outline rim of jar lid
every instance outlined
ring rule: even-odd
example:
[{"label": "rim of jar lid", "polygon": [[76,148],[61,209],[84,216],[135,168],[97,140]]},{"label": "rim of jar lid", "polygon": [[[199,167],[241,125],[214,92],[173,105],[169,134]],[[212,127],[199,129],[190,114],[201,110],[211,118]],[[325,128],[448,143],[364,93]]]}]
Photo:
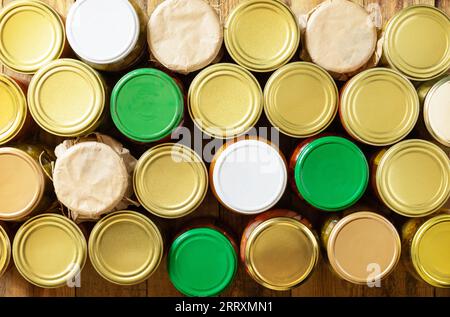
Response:
[{"label": "rim of jar lid", "polygon": [[[13,241],[13,258],[17,269],[22,276],[29,282],[39,287],[46,288],[55,288],[64,286],[69,281],[79,274],[84,266],[87,256],[87,245],[85,237],[79,227],[73,222],[67,218],[58,214],[45,213],[34,217],[25,222],[18,230]],[[47,265],[41,273],[37,272],[37,268],[30,263],[30,259],[27,259],[27,240],[32,238],[31,235],[42,235],[33,238],[40,241],[34,241],[33,246],[48,246],[48,243],[56,239],[50,235],[55,234],[57,229],[62,233],[66,235],[66,237],[59,236],[58,243],[61,252],[63,248],[65,252],[72,250],[71,254],[60,254],[60,259],[55,259],[55,257],[46,257],[45,254],[35,252],[34,255],[45,257],[45,261],[49,264],[54,264],[60,260],[65,267],[56,269],[53,273],[49,271],[51,265]],[[44,227],[53,227],[51,232],[44,233]],[[42,259],[38,259],[38,266],[43,266]],[[66,258],[72,256],[72,262]]]},{"label": "rim of jar lid", "polygon": [[[12,115],[9,121],[5,123],[1,123],[0,128],[0,145],[4,144],[12,140],[19,134],[25,123],[27,117],[28,111],[26,97],[24,93],[20,87],[13,79],[8,76],[4,74],[0,74],[0,85],[3,86],[4,90],[9,96]],[[1,107],[5,107],[4,103]],[[2,104],[4,101],[2,99]]]},{"label": "rim of jar lid", "polygon": [[[288,177],[287,172],[287,164],[283,154],[273,143],[263,138],[249,136],[231,140],[224,144],[222,146],[215,154],[210,165],[209,175],[211,180],[211,189],[221,204],[238,213],[250,215],[257,214],[270,209],[280,200],[284,193],[287,185],[287,181]],[[220,170],[223,163],[224,165],[225,158],[230,155],[233,157],[235,151],[252,144],[253,144],[267,149],[261,151],[260,153],[268,153],[267,150],[270,149],[270,154],[281,167],[281,180],[277,180],[279,184],[278,189],[274,189],[275,194],[270,200],[263,203],[259,203],[256,207],[249,209],[247,206],[245,210],[234,203],[226,199],[231,197],[230,196],[226,197],[221,188],[220,183],[216,180],[220,179]],[[267,183],[261,184],[261,188],[266,188]],[[276,180],[271,180],[270,183],[274,183]],[[243,156],[244,160],[246,155]]]},{"label": "rim of jar lid", "polygon": [[[434,6],[422,5],[413,5],[403,9],[393,16],[388,22],[384,30],[383,53],[389,65],[403,74],[410,79],[420,81],[427,80],[435,78],[444,73],[450,68],[450,18],[442,11]],[[409,63],[403,58],[396,48],[397,44],[401,45],[398,37],[402,27],[407,20],[412,18],[419,19],[421,15],[430,19],[439,24],[442,28],[441,32],[442,40],[435,41],[435,43],[442,43],[446,42],[447,49],[443,53],[438,64],[427,67],[423,66],[423,60],[420,62],[422,65],[416,66]],[[432,43],[425,44],[418,42],[417,33],[411,38],[412,40],[406,43],[401,41],[410,51],[417,53],[416,47],[413,43],[420,43],[421,46],[427,46]],[[428,25],[428,32],[433,34],[432,38],[436,38],[436,34],[439,33],[435,26]],[[437,48],[434,44],[435,51],[442,51],[442,48]],[[425,24],[421,23],[421,29],[423,30]],[[410,32],[417,32],[416,29]]]},{"label": "rim of jar lid", "polygon": [[[389,148],[382,156],[378,164],[375,177],[377,191],[381,199],[390,209],[399,214],[406,217],[421,217],[429,215],[440,209],[450,197],[450,164],[449,159],[444,151],[440,149],[437,145],[427,141],[418,139],[410,139],[398,143]],[[401,157],[412,152],[421,153],[425,153],[431,156],[439,166],[441,170],[437,175],[440,179],[440,186],[437,193],[426,203],[416,204],[409,204],[404,198],[396,198],[397,195],[389,185],[389,180],[390,168],[395,161],[395,157]],[[420,184],[421,191],[426,188],[425,184]],[[403,179],[400,175],[396,175],[396,180]],[[411,168],[417,168],[417,162],[416,161]],[[417,193],[410,195],[415,197]]]},{"label": "rim of jar lid", "polygon": [[[157,226],[147,217],[137,212],[128,210],[112,212],[100,220],[94,227],[90,235],[88,244],[90,261],[97,272],[105,279],[115,284],[122,285],[133,285],[138,284],[144,281],[157,270],[163,256],[163,238]],[[139,267],[129,271],[123,268],[115,267],[113,263],[107,263],[107,259],[102,257],[101,244],[107,239],[104,236],[108,230],[114,230],[119,238],[123,234],[130,235],[120,225],[120,223],[126,223],[136,226],[133,234],[137,235],[138,231],[147,236],[149,242],[148,247],[152,248],[150,256],[147,257],[144,264]],[[116,242],[110,241],[114,246],[109,248],[110,256],[115,256],[123,258],[127,256],[127,250],[119,250]],[[120,228],[112,229],[118,223]],[[134,261],[137,255],[133,253]],[[122,230],[122,234],[116,232]],[[142,255],[143,258],[148,255]]]},{"label": "rim of jar lid", "polygon": [[[285,217],[275,217],[267,220],[257,225],[250,234],[247,240],[245,248],[245,264],[248,271],[253,278],[260,284],[270,289],[282,291],[291,289],[297,286],[304,281],[310,276],[319,260],[320,248],[316,237],[313,232],[302,223],[296,219]],[[311,258],[306,268],[299,277],[297,273],[297,275],[295,279],[290,282],[283,284],[278,283],[275,281],[271,281],[270,278],[263,276],[254,265],[254,248],[251,248],[255,245],[256,241],[264,231],[280,224],[301,232],[304,236],[304,243],[310,242],[312,249],[310,253],[301,254],[303,256]]]},{"label": "rim of jar lid", "polygon": [[[425,125],[429,133],[439,142],[445,146],[450,147],[450,135],[447,136],[443,135],[433,127],[430,119],[431,113],[431,109],[434,105],[433,100],[432,100],[438,90],[442,88],[442,86],[447,85],[450,87],[450,76],[446,76],[441,79],[433,85],[426,95],[424,102],[423,110],[423,114]],[[445,104],[442,105],[445,106]],[[442,113],[444,115],[446,114]]]},{"label": "rim of jar lid", "polygon": [[[205,165],[199,155],[194,151],[188,147],[180,144],[172,143],[164,143],[151,148],[144,153],[139,159],[135,167],[133,178],[133,186],[137,199],[146,210],[155,215],[164,218],[177,218],[185,216],[196,210],[200,205],[206,196],[208,188],[208,173]],[[159,191],[159,186],[152,188],[146,181],[156,179],[156,185],[161,184],[162,180],[158,177],[149,177],[148,175],[150,166],[166,156],[171,156],[170,162],[165,164],[165,168],[157,168],[160,173],[163,169],[167,174],[171,167],[166,164],[174,164],[178,165],[180,161],[187,163],[192,167],[191,172],[196,174],[195,183],[194,187],[183,182],[174,183],[169,187]],[[184,189],[189,188],[190,193],[187,197],[183,197],[183,201],[176,201],[173,196],[168,190],[179,190],[185,195]],[[177,176],[186,180],[188,176],[182,174],[182,170]],[[145,196],[153,196],[150,199]],[[164,178],[169,177],[166,173]]]},{"label": "rim of jar lid", "polygon": [[[4,155],[10,155],[20,159],[30,168],[34,175],[37,187],[35,192],[33,196],[27,205],[20,210],[13,212],[0,212],[0,219],[7,221],[13,221],[21,219],[31,213],[39,204],[44,194],[45,186],[45,176],[43,171],[40,165],[29,155],[25,152],[19,149],[10,147],[4,147],[0,149],[0,157]],[[10,197],[15,199],[18,197]]]},{"label": "rim of jar lid", "polygon": [[[140,23],[139,18],[132,4],[127,0],[108,0],[109,12],[113,9],[115,14],[122,13],[123,6],[124,4],[132,18],[128,17],[128,21],[118,21],[116,16],[110,17],[114,19],[114,23],[117,27],[117,23],[124,22],[129,26],[132,21],[132,36],[124,46],[121,51],[114,56],[102,58],[94,56],[86,51],[86,47],[79,43],[76,39],[77,28],[83,27],[83,24],[75,21],[77,14],[82,14],[82,6],[88,2],[92,5],[93,3],[95,8],[91,8],[84,12],[85,15],[90,13],[90,9],[95,14],[89,17],[95,19],[97,25],[106,21],[98,21],[98,11],[104,8],[102,3],[98,3],[98,0],[77,0],[71,7],[68,13],[66,21],[66,29],[67,39],[74,52],[83,59],[89,62],[97,64],[108,64],[117,62],[123,59],[132,52],[138,42],[140,31]],[[112,5],[114,1],[118,4],[122,4],[121,8],[113,6]],[[87,16],[84,16],[83,20],[86,22]],[[85,35],[93,35],[91,34],[85,33]],[[93,31],[90,27],[89,31]]]},{"label": "rim of jar lid", "polygon": [[[72,59],[60,59],[51,62],[42,67],[33,77],[30,83],[27,96],[30,113],[38,125],[48,133],[64,137],[74,137],[82,135],[90,131],[95,128],[102,116],[105,106],[105,97],[106,93],[104,84],[99,74],[91,67],[80,61]],[[84,84],[88,84],[92,90],[84,96],[90,100],[90,105],[86,105],[86,109],[83,114],[77,114],[78,118],[69,118],[57,113],[49,114],[47,103],[46,101],[42,102],[40,92],[46,84],[46,81],[53,76],[62,74],[64,73],[68,74],[72,73],[83,80]],[[83,98],[80,94],[81,89],[78,86],[77,94],[72,96],[65,94],[66,100],[66,106],[68,101]],[[65,89],[59,92],[61,99],[63,93],[68,90]],[[73,104],[71,108],[79,108],[79,104]],[[69,88],[72,83],[66,83]],[[52,87],[55,90],[62,87]],[[49,108],[57,108],[52,105]]]},{"label": "rim of jar lid", "polygon": [[[420,108],[420,104],[416,89],[408,79],[396,71],[386,68],[373,68],[364,71],[352,78],[343,88],[340,98],[340,115],[346,129],[350,135],[360,142],[376,146],[383,146],[392,144],[398,142],[411,132],[415,125],[419,116]],[[358,114],[363,114],[367,118],[373,119],[370,109],[368,110],[357,109],[356,97],[361,97],[361,89],[367,84],[374,83],[381,80],[390,83],[401,90],[401,97],[407,101],[406,109],[396,112],[401,114],[402,119],[397,126],[389,131],[381,132],[375,130],[374,127],[368,127],[366,123],[362,122]],[[373,100],[379,100],[380,96],[375,92],[372,91]],[[385,120],[379,125],[385,127]],[[392,109],[390,109],[390,116],[392,120]],[[394,99],[392,94],[388,97]],[[396,96],[399,96],[398,91]]]},{"label": "rim of jar lid", "polygon": [[[369,282],[383,279],[389,275],[395,268],[400,259],[401,251],[401,242],[399,234],[393,224],[384,217],[373,212],[365,211],[359,211],[346,216],[337,222],[331,231],[329,237],[326,248],[329,262],[335,272],[342,278],[352,283],[363,285]],[[353,275],[342,267],[341,266],[335,254],[335,246],[339,233],[348,225],[354,221],[362,220],[370,219],[378,222],[392,233],[393,252],[391,261],[382,272],[377,275],[371,275],[370,271],[367,272],[368,274],[367,278],[361,278]]]},{"label": "rim of jar lid", "polygon": [[[232,58],[240,65],[252,71],[259,72],[267,72],[272,71],[287,63],[295,54],[300,43],[300,35],[299,27],[297,23],[297,19],[289,7],[280,1],[264,0],[251,0],[242,2],[235,7],[230,13],[225,21],[224,30],[224,42],[227,49]],[[269,10],[273,13],[281,14],[283,23],[286,23],[283,36],[288,36],[288,41],[284,43],[283,48],[279,50],[276,57],[264,59],[247,54],[240,44],[238,39],[239,33],[236,29],[239,24],[238,20],[247,13],[258,8],[258,7]],[[273,42],[274,38],[266,38],[265,42]],[[260,51],[266,50],[263,46]]]},{"label": "rim of jar lid", "polygon": [[[268,119],[274,127],[278,129],[283,133],[289,136],[299,138],[308,137],[319,133],[328,127],[335,117],[338,110],[338,89],[332,77],[321,67],[309,62],[294,62],[283,66],[277,70],[271,75],[266,84],[264,90],[264,109]],[[324,91],[324,95],[321,101],[323,110],[320,116],[315,118],[315,120],[301,126],[289,120],[289,118],[297,118],[303,116],[291,107],[285,117],[280,113],[280,103],[284,104],[288,103],[285,98],[283,101],[277,101],[279,89],[283,82],[286,86],[286,81],[292,80],[295,74],[300,74],[304,76],[309,76],[315,83],[319,81],[323,83],[322,91]],[[320,96],[310,93],[309,97],[314,97],[315,102]],[[294,91],[290,90],[288,98],[294,96]],[[309,82],[311,87],[314,82]]]},{"label": "rim of jar lid", "polygon": [[11,259],[11,245],[10,240],[6,232],[2,226],[0,224],[0,277],[4,274],[8,267]]},{"label": "rim of jar lid", "polygon": [[[443,214],[434,217],[428,220],[420,226],[413,238],[411,244],[411,257],[414,268],[421,278],[431,285],[437,287],[450,287],[450,270],[447,266],[448,271],[444,272],[437,270],[432,272],[425,262],[429,261],[431,257],[429,253],[421,257],[421,244],[425,238],[426,235],[432,230],[439,230],[435,227],[447,222],[445,231],[448,236],[450,225],[450,214]],[[435,248],[437,244],[433,243],[433,248]],[[442,231],[440,235],[442,238]],[[434,237],[436,237],[436,231]],[[435,252],[439,254],[439,251]],[[428,263],[429,266],[432,263]]]},{"label": "rim of jar lid", "polygon": [[[263,95],[262,90],[256,78],[247,70],[239,65],[228,63],[220,63],[209,66],[196,75],[189,88],[188,93],[188,107],[189,113],[196,126],[204,133],[212,137],[220,139],[228,139],[242,135],[249,131],[258,122],[263,110]],[[207,83],[220,76],[227,76],[245,84],[249,101],[245,106],[247,111],[237,118],[235,114],[228,110],[233,107],[242,107],[242,103],[229,103],[226,110],[212,116],[216,118],[210,119],[211,114],[205,113],[205,109],[202,110],[200,106],[200,95]],[[228,123],[221,125],[214,121],[219,116],[222,121],[228,114],[233,115],[233,117],[228,117]],[[231,96],[237,91],[225,92]],[[213,100],[212,104],[219,100]]]},{"label": "rim of jar lid", "polygon": [[[182,122],[184,111],[184,98],[180,87],[174,79],[162,71],[152,68],[141,68],[129,72],[119,80],[112,90],[110,106],[112,120],[119,131],[127,137],[138,142],[148,143],[161,140],[171,135]],[[153,128],[149,123],[148,119],[139,121],[139,124],[145,124],[147,131],[142,132],[130,129],[130,126],[137,125],[136,120],[130,120],[130,116],[120,112],[119,99],[119,95],[126,89],[128,84],[133,85],[132,81],[140,76],[144,76],[153,81],[157,80],[166,84],[166,87],[160,87],[161,91],[163,88],[165,93],[161,93],[157,96],[167,95],[168,90],[172,90],[172,94],[171,98],[176,99],[176,101],[171,100],[170,105],[172,106],[171,113],[164,113],[164,117],[168,114],[171,116],[170,122],[163,129],[153,130],[147,130]],[[162,118],[161,115],[157,117]]]},{"label": "rim of jar lid", "polygon": [[[6,66],[14,71],[27,74],[32,74],[47,63],[60,57],[63,52],[65,45],[65,33],[64,24],[58,13],[49,5],[41,1],[34,0],[32,1],[14,1],[4,7],[0,12],[0,59]],[[51,24],[52,30],[52,40],[51,38],[52,49],[44,53],[45,56],[35,57],[37,56],[28,57],[28,61],[22,61],[14,57],[13,53],[9,53],[4,41],[4,32],[11,29],[4,26],[8,21],[15,14],[24,12],[25,11],[33,12],[42,17],[46,17],[45,22]],[[19,50],[22,51],[33,51],[33,47],[30,46],[26,47],[21,46]],[[45,35],[45,33],[36,34],[34,31],[33,36]],[[29,18],[26,23],[30,25]]]}]

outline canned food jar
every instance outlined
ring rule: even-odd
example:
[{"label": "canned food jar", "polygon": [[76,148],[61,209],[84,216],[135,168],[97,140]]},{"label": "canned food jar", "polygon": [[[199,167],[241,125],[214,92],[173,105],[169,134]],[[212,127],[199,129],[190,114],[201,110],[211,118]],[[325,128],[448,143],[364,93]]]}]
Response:
[{"label": "canned food jar", "polygon": [[14,1],[4,7],[0,12],[0,58],[1,62],[13,71],[29,74],[34,74],[36,71],[49,62],[60,58],[63,54],[65,47],[65,34],[63,21],[56,11],[46,4],[40,1]]},{"label": "canned food jar", "polygon": [[357,202],[363,195],[367,187],[369,179],[369,170],[367,161],[362,151],[352,142],[342,137],[329,135],[311,138],[306,140],[298,145],[292,154],[289,165],[290,173],[292,176],[292,186],[294,190],[303,199],[315,208],[326,211],[339,211],[348,208]]},{"label": "canned food jar", "polygon": [[87,255],[87,245],[85,237],[79,227],[66,217],[56,214],[43,214],[32,218],[23,224],[17,232],[13,242],[13,258],[17,269],[24,278],[31,283],[39,287],[46,288],[55,288],[64,286],[73,281],[80,273],[84,266]]},{"label": "canned food jar", "polygon": [[400,258],[401,250],[401,246],[400,237],[394,225],[385,218],[377,213],[364,211],[359,211],[342,217],[334,216],[329,218],[322,227],[321,238],[324,247],[327,253],[329,263],[333,271],[341,278],[351,283],[363,285],[370,285],[387,277],[395,268]]},{"label": "canned food jar", "polygon": [[5,273],[9,266],[11,258],[11,247],[10,240],[4,228],[0,225],[0,277]]},{"label": "canned food jar", "polygon": [[295,16],[288,6],[280,1],[266,0],[252,0],[242,2],[233,9],[228,16],[224,26],[224,41],[228,52],[236,63],[252,71],[259,72],[267,72],[272,71],[286,64],[295,54],[300,42],[300,34],[299,27]]},{"label": "canned food jar", "polygon": [[206,195],[208,187],[208,175],[205,165],[199,156],[191,149],[183,145],[172,143],[168,143],[159,145],[150,149],[141,156],[135,168],[133,179],[134,190],[139,201],[146,210],[160,217],[167,218],[179,218],[191,213],[200,205]]},{"label": "canned food jar", "polygon": [[80,59],[94,68],[103,71],[119,71],[130,67],[140,60],[145,55],[145,35],[144,22],[138,13],[139,8],[132,1],[124,0],[77,0],[70,8],[66,21],[67,39],[73,50]]},{"label": "canned food jar", "polygon": [[421,81],[432,79],[446,72],[450,67],[450,18],[443,12],[432,6],[420,5],[416,5],[405,8],[396,14],[389,20],[384,29],[383,42],[383,54],[382,58],[384,63],[398,71],[412,80]]},{"label": "canned food jar", "polygon": [[130,72],[120,79],[113,89],[111,97],[111,115],[114,123],[118,130],[130,140],[141,143],[149,143],[169,139],[172,133],[182,124],[184,112],[184,98],[182,90],[177,82],[167,74],[159,70],[150,68],[142,68]]},{"label": "canned food jar", "polygon": [[225,63],[220,63],[208,67],[202,71],[195,77],[190,86],[188,94],[188,107],[191,118],[199,129],[208,135],[217,138],[225,139],[235,137],[243,134],[249,131],[257,122],[262,112],[263,106],[263,100],[261,87],[255,77],[247,70],[237,65]]},{"label": "canned food jar", "polygon": [[72,59],[60,59],[47,64],[38,71],[31,80],[27,96],[30,113],[38,125],[44,130],[51,134],[63,137],[75,137],[87,134],[95,130],[100,124],[104,117],[106,94],[105,86],[99,74],[89,66],[79,61]]},{"label": "canned food jar", "polygon": [[240,254],[241,260],[245,266],[248,273],[257,283],[274,290],[288,290],[298,286],[306,280],[312,273],[318,262],[320,253],[319,244],[309,221],[294,211],[277,209],[269,211],[259,215],[249,222],[242,235]]},{"label": "canned food jar", "polygon": [[413,139],[400,142],[388,149],[384,149],[378,152],[372,160],[372,184],[375,191],[382,202],[389,208],[395,212],[406,217],[421,217],[429,215],[440,209],[450,197],[450,162],[446,153],[437,146],[430,142],[417,139]]},{"label": "canned food jar", "polygon": [[267,116],[272,125],[277,128],[283,133],[292,137],[296,137],[300,138],[314,135],[324,130],[333,120],[337,112],[337,107],[338,91],[335,83],[331,76],[322,68],[311,63],[305,62],[296,62],[285,65],[272,74],[265,86],[264,91],[264,109]]},{"label": "canned food jar", "polygon": [[377,146],[382,146],[392,144],[397,142],[404,138],[414,127],[417,121],[419,114],[419,101],[416,90],[409,80],[397,72],[386,68],[374,68],[365,71],[357,75],[347,82],[342,90],[340,98],[340,117],[342,124],[345,129],[354,139],[367,144]]},{"label": "canned food jar", "polygon": [[97,272],[105,279],[113,283],[121,285],[131,285],[138,284],[145,281],[149,276],[155,272],[161,261],[163,254],[163,239],[158,228],[151,220],[139,213],[132,211],[125,210],[112,213],[103,218],[96,224],[91,233],[89,240],[89,255],[91,263]]},{"label": "canned food jar", "polygon": [[130,197],[133,193],[132,178],[136,160],[123,145],[106,135],[98,134],[87,137],[73,140],[67,140],[56,147],[55,152],[57,158],[54,165],[53,174],[54,187],[57,198],[68,210],[72,219],[77,220],[95,220],[106,213],[117,210],[121,210],[129,206],[131,202]]},{"label": "canned food jar", "polygon": [[38,212],[45,211],[51,204],[54,200],[53,189],[49,176],[51,175],[51,162],[53,159],[53,154],[47,149],[39,145],[30,145],[22,144],[15,147],[4,147],[0,148],[0,220],[7,221],[20,221],[25,219]]},{"label": "canned food jar", "polygon": [[214,9],[206,2],[202,0],[167,0],[158,5],[151,15],[147,28],[147,41],[151,52],[156,59],[169,70],[184,74],[196,71],[208,65],[217,59],[220,54],[223,41],[223,31],[219,17]]},{"label": "canned food jar", "polygon": [[280,200],[285,191],[287,183],[287,173],[286,162],[284,156],[277,147],[270,142],[262,138],[247,137],[228,141],[217,151],[211,162],[209,172],[211,187],[214,194],[221,204],[232,211],[242,214],[256,214],[270,209]]}]

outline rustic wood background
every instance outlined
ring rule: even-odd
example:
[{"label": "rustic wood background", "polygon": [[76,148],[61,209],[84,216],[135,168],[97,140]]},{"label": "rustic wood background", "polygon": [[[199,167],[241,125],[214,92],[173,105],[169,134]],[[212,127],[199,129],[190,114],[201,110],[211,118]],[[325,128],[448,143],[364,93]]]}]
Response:
[{"label": "rustic wood background", "polygon": [[[281,292],[271,291],[260,286],[249,277],[241,265],[233,284],[221,296],[427,296],[431,297],[450,296],[450,289],[440,289],[431,287],[415,279],[407,273],[401,262],[395,272],[387,280],[383,281],[380,288],[371,288],[364,286],[356,286],[339,279],[331,272],[326,263],[322,260],[310,279],[299,287],[291,291]],[[88,261],[81,275],[81,288],[42,289],[34,286],[24,280],[15,268],[11,268],[0,280],[0,296],[66,296],[70,297],[99,296],[177,296],[181,295],[170,283],[166,270],[166,264],[164,259],[162,264],[154,275],[147,281],[137,285],[129,287],[117,286],[106,281],[99,276]],[[249,219],[244,216],[239,216],[231,213],[219,204],[209,192],[204,202],[196,212],[187,218],[207,215],[217,217],[231,225],[239,236]],[[415,4],[422,4],[435,5],[450,15],[450,0],[377,0],[359,0],[355,2],[367,7],[375,3],[380,5],[384,22],[396,12],[404,7]],[[278,206],[298,210],[310,217],[315,225],[319,224],[322,216],[298,200],[289,188]],[[216,8],[223,20],[229,12],[240,0],[209,0],[208,2]],[[306,13],[322,1],[318,0],[288,0],[295,13]],[[163,221],[153,218],[169,238],[186,219]],[[64,17],[74,0],[44,0],[56,8]],[[281,136],[279,145],[287,157],[299,141]],[[358,206],[367,206],[388,212],[369,192]],[[135,0],[148,16],[161,0]],[[11,72],[0,64],[0,71],[8,74],[18,79],[27,81],[30,77]],[[337,121],[330,129],[340,132],[344,132]],[[423,137],[423,132],[417,129],[410,135]],[[405,220],[393,215],[394,222],[398,225]],[[262,118],[258,125],[263,126],[267,125],[267,119]],[[12,1],[10,0],[0,0],[0,7]],[[371,153],[374,149],[362,146],[366,153]],[[188,84],[191,77],[181,78]],[[137,157],[142,150],[138,149],[134,152]],[[258,78],[264,83],[265,78]],[[444,148],[448,154],[450,149]],[[192,127],[192,122],[186,123]]]}]

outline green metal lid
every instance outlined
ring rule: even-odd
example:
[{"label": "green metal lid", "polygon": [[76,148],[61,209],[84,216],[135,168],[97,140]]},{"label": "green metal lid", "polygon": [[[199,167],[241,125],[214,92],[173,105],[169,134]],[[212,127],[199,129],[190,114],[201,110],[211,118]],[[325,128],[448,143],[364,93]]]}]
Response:
[{"label": "green metal lid", "polygon": [[347,208],[352,205],[361,198],[367,186],[369,173],[367,161],[362,151],[353,143],[345,138],[333,136],[327,136],[316,139],[305,146],[300,153],[295,166],[295,183],[300,193],[305,200],[316,208],[327,211],[337,211]]},{"label": "green metal lid", "polygon": [[232,281],[235,275],[237,268],[237,256],[232,244],[223,234],[213,229],[207,228],[194,228],[182,234],[173,242],[168,255],[168,268],[169,276],[174,286],[182,293],[189,296],[212,296],[217,295],[223,291]]},{"label": "green metal lid", "polygon": [[183,93],[177,83],[168,75],[163,72],[156,69],[144,68],[132,71],[125,75],[115,86],[112,92],[111,99],[111,115],[114,122],[119,131],[132,140],[145,143],[158,141],[170,135],[179,125],[183,117],[184,105]]}]

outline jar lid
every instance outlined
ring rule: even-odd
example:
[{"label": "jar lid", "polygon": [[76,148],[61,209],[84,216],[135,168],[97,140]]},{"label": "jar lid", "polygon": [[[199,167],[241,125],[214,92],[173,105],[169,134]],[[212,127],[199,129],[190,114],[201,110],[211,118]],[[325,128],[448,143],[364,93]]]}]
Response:
[{"label": "jar lid", "polygon": [[432,136],[439,142],[448,147],[450,147],[450,125],[449,121],[450,115],[450,76],[446,76],[433,85],[425,97],[424,104],[423,113],[425,125]]},{"label": "jar lid", "polygon": [[237,254],[232,244],[225,235],[213,229],[207,228],[196,228],[185,232],[176,238],[171,247],[168,256],[168,271],[170,279],[173,284],[179,291],[188,296],[215,296],[222,292],[226,287],[230,285],[237,271]]},{"label": "jar lid", "polygon": [[330,75],[322,68],[311,63],[303,62],[296,62],[285,65],[272,74],[265,86],[264,91],[264,106],[265,112],[270,122],[283,133],[293,137],[307,137],[318,133],[325,129],[332,121],[336,115],[337,109],[338,90],[334,81]]},{"label": "jar lid", "polygon": [[259,72],[267,72],[272,71],[287,63],[294,55],[300,42],[300,33],[295,16],[288,6],[280,1],[264,0],[252,0],[242,2],[235,7],[228,16],[224,26],[224,39],[226,47],[233,60],[240,65],[252,71]]},{"label": "jar lid", "polygon": [[428,283],[436,287],[450,287],[450,256],[449,252],[450,238],[450,215],[446,214],[442,214],[427,220],[424,224],[420,226],[412,241],[411,248],[411,256],[413,265],[417,273]]},{"label": "jar lid", "polygon": [[383,52],[389,64],[412,80],[426,80],[434,78],[446,72],[450,67],[450,19],[445,13],[434,7],[423,5],[416,5],[404,8],[390,19],[385,29],[383,47]]},{"label": "jar lid", "polygon": [[98,125],[103,113],[105,102],[105,88],[101,79],[97,73],[89,66],[79,61],[72,59],[60,59],[49,63],[43,67],[35,74],[30,83],[28,91],[28,102],[30,112],[37,124],[43,129],[52,134],[64,137],[73,137],[82,135],[94,129]]},{"label": "jar lid", "polygon": [[45,177],[42,169],[38,163],[29,155],[25,152],[16,148],[6,147],[2,147],[0,151],[0,220],[18,220],[30,214],[39,204],[43,196],[45,187]]},{"label": "jar lid", "polygon": [[184,106],[183,94],[179,86],[170,76],[159,70],[150,68],[142,68],[130,72],[120,79],[113,89],[111,97],[111,115],[114,122],[119,131],[132,140],[145,143],[158,141],[167,137],[179,126],[183,118]]},{"label": "jar lid", "polygon": [[163,241],[159,230],[155,224],[148,218],[136,212],[130,211],[121,211],[110,214],[102,219],[96,224],[91,233],[89,240],[89,257],[96,271],[104,278],[113,283],[121,285],[132,285],[140,283],[146,280],[158,267],[161,261],[163,254]]},{"label": "jar lid", "polygon": [[327,211],[338,211],[348,208],[361,198],[367,187],[369,174],[367,161],[362,151],[353,143],[345,138],[333,136],[325,136],[317,139],[307,144],[302,150],[298,157],[295,167],[295,183],[302,197],[310,204],[319,209]]},{"label": "jar lid", "polygon": [[317,263],[319,258],[319,246],[316,238],[312,231],[299,221],[295,219],[284,217],[276,217],[263,222],[254,229],[249,236],[246,244],[245,253],[245,264],[251,276],[260,284],[271,289],[278,290],[288,290],[297,286],[309,277]]},{"label": "jar lid", "polygon": [[10,262],[11,256],[11,247],[9,238],[7,234],[4,229],[0,225],[0,277],[1,277],[8,267]]},{"label": "jar lid", "polygon": [[13,257],[16,267],[21,275],[29,282],[39,287],[48,288],[52,288],[61,287],[65,285],[79,274],[84,266],[87,254],[86,240],[78,226],[70,220],[60,215],[54,214],[42,214],[32,218],[23,224],[17,232],[13,242]]},{"label": "jar lid", "polygon": [[228,208],[239,213],[246,214],[256,214],[267,210],[274,206],[280,199],[284,193],[287,182],[287,174],[285,158],[281,152],[267,141],[262,139],[242,139],[235,142],[230,142],[224,145],[216,154],[210,167],[210,173],[212,181],[212,188],[220,202]]},{"label": "jar lid", "polygon": [[412,217],[422,217],[433,213],[441,208],[450,197],[450,164],[449,159],[445,152],[431,142],[413,139],[400,142],[387,150],[379,161],[376,173],[376,187],[381,199],[389,208],[403,216]]},{"label": "jar lid", "polygon": [[124,59],[134,48],[138,41],[140,30],[139,18],[131,3],[127,0],[78,0],[71,6],[66,20],[67,38],[71,47],[78,56],[89,62],[97,64],[110,64]]},{"label": "jar lid", "polygon": [[25,123],[27,116],[27,107],[26,98],[22,90],[14,80],[3,74],[0,74],[0,99],[2,102],[2,115],[0,118],[0,145],[8,142],[18,135]]},{"label": "jar lid", "polygon": [[345,128],[350,135],[361,142],[372,145],[379,146],[392,144],[397,142],[406,136],[414,127],[419,115],[419,100],[416,90],[409,80],[395,71],[385,68],[374,68],[365,71],[355,76],[347,83],[342,92],[340,106],[341,104],[340,114]]},{"label": "jar lid", "polygon": [[23,73],[32,74],[49,62],[60,57],[64,49],[65,43],[65,34],[64,25],[57,12],[48,5],[40,1],[14,1],[2,9],[0,13],[0,59],[6,66],[15,71]]},{"label": "jar lid", "polygon": [[359,284],[365,284],[377,281],[382,279],[389,275],[395,268],[399,260],[401,252],[401,244],[399,235],[395,227],[385,218],[375,213],[371,212],[361,211],[349,215],[340,220],[331,231],[327,245],[327,251],[329,262],[336,273],[342,278],[352,283]]},{"label": "jar lid", "polygon": [[201,203],[206,195],[208,187],[208,176],[206,168],[200,157],[191,149],[183,145],[171,143],[159,145],[150,149],[141,156],[135,168],[133,180],[134,188],[137,198],[144,208],[155,215],[165,218],[178,218],[186,215],[194,211]]}]

